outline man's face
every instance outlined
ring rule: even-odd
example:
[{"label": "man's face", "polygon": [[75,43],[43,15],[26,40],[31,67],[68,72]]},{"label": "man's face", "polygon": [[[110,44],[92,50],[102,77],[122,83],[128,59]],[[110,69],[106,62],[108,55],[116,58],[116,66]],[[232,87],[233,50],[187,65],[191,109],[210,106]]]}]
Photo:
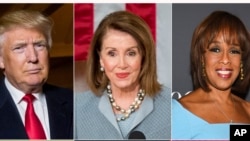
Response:
[{"label": "man's face", "polygon": [[4,73],[12,85],[13,85],[18,89],[25,92],[36,92],[41,91],[42,86],[47,79],[49,67],[49,58],[48,47],[47,42],[43,34],[42,34],[36,30],[32,29],[28,29],[22,28],[17,27],[4,33],[5,37],[3,41],[3,45],[1,50],[0,61],[0,68],[4,69]]}]

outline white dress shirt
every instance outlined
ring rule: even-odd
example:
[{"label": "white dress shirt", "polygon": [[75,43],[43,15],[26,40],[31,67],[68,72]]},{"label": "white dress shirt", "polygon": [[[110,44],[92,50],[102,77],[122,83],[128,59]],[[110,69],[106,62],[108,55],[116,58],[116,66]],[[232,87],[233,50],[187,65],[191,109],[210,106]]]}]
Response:
[{"label": "white dress shirt", "polygon": [[[46,139],[49,140],[50,138],[50,133],[49,122],[47,105],[45,95],[42,93],[32,93],[33,97],[34,95],[36,99],[33,102],[33,104],[35,112],[39,119],[42,125],[46,135]],[[25,114],[27,106],[27,102],[21,99],[23,98],[25,94],[21,91],[17,89],[5,78],[5,84],[10,93],[11,97],[13,98],[14,102],[17,107],[19,113],[23,123],[25,126]]]}]

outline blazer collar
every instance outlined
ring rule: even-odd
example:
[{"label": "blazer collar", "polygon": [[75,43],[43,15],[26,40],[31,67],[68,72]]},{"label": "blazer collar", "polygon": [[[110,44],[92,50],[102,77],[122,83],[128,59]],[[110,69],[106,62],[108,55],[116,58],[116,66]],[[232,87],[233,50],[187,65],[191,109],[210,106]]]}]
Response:
[{"label": "blazer collar", "polygon": [[[106,90],[101,97],[100,100],[99,105],[98,107],[100,111],[106,118],[119,132],[122,138],[122,135],[120,129],[116,120],[116,118],[113,112],[112,107],[109,101]],[[140,107],[136,112],[136,116],[133,122],[132,124],[131,122],[131,126],[130,130],[134,129],[137,125],[141,123],[153,110],[154,107],[153,102],[153,98],[146,96],[145,97]]]},{"label": "blazer collar", "polygon": [[27,139],[27,135],[25,129],[18,111],[14,102],[9,92],[6,87],[4,82],[4,78],[3,77],[0,81],[0,116],[0,131],[1,133],[0,138],[17,139]]},{"label": "blazer collar", "polygon": [[[55,87],[50,86],[52,85],[45,84],[43,88],[43,91],[45,95],[48,109],[49,120],[50,126],[50,131],[51,139],[60,138],[63,136],[68,135],[68,130],[71,119],[70,113],[67,112],[67,104],[70,104],[66,102],[68,102],[63,96],[61,97],[60,93],[62,92],[58,91]],[[73,98],[73,95],[72,96]]]}]

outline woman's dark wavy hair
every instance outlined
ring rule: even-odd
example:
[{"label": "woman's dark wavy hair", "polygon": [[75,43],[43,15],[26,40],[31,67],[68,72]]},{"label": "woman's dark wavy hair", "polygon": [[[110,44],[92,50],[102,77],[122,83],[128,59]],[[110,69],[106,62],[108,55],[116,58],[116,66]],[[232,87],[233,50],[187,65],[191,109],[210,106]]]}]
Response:
[{"label": "woman's dark wavy hair", "polygon": [[249,34],[244,24],[239,18],[232,14],[224,11],[216,11],[212,13],[199,24],[194,31],[191,46],[191,71],[194,89],[201,88],[207,92],[211,91],[210,90],[207,83],[202,71],[203,71],[202,61],[203,61],[204,54],[206,50],[214,39],[221,33],[224,38],[226,43],[238,42],[242,51],[242,55],[241,60],[243,65],[243,69],[244,79],[240,81],[240,74],[232,86],[232,92],[240,97],[244,98],[249,88],[250,78],[250,39]]}]

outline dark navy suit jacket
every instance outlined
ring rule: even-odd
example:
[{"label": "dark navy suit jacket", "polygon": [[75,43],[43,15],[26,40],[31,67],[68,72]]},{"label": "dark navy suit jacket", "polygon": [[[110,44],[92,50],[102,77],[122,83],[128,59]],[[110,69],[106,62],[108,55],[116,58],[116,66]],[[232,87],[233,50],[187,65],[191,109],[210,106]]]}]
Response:
[{"label": "dark navy suit jacket", "polygon": [[[51,139],[73,139],[73,91],[71,90],[47,84],[43,85],[43,91],[45,94],[47,104],[49,119],[50,129],[50,133]],[[7,89],[3,78],[0,81],[0,139],[28,139],[25,129],[18,111],[16,106],[8,90]]]}]

